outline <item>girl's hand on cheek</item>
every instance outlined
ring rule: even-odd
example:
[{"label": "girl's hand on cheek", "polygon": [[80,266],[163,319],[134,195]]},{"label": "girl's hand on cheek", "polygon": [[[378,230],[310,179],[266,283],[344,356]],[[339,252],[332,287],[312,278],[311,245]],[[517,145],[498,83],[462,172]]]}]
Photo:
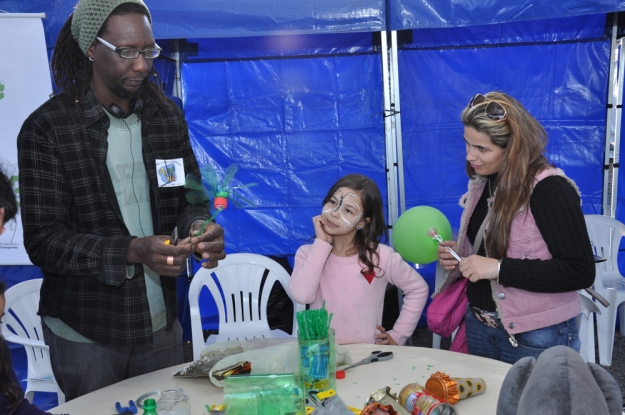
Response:
[{"label": "girl's hand on cheek", "polygon": [[313,223],[315,231],[315,235],[317,239],[323,240],[329,244],[333,244],[333,238],[325,232],[324,225],[324,220],[321,215],[313,217]]}]

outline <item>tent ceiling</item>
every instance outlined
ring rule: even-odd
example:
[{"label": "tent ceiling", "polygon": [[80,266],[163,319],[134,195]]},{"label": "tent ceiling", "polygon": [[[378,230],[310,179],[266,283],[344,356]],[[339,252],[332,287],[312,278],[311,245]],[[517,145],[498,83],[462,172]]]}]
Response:
[{"label": "tent ceiling", "polygon": [[625,1],[613,0],[525,0],[518,1],[504,0],[485,1],[464,0],[388,0],[389,20],[389,30],[456,27],[533,20],[560,17],[567,17],[625,11]]},{"label": "tent ceiling", "polygon": [[[289,34],[313,34],[336,33],[377,32],[386,30],[386,0],[233,0],[220,2],[204,0],[144,0],[153,17],[155,38],[160,39],[213,38],[244,37]],[[44,25],[48,47],[53,47],[59,31],[79,0],[0,0],[0,10],[12,13],[46,13]]]},{"label": "tent ceiling", "polygon": [[[504,0],[485,1],[465,0],[235,0],[218,2],[203,0],[145,0],[153,16],[156,39],[212,38],[247,37],[271,35],[376,32],[386,30],[393,30],[452,27],[498,23],[625,11],[625,0],[525,0],[518,1]],[[0,0],[0,10],[12,13],[46,13],[44,24],[48,47],[53,47],[61,27],[72,12],[77,0]]]},{"label": "tent ceiling", "polygon": [[294,0],[238,0],[223,2],[217,2],[202,0],[188,0],[173,2],[169,0],[145,0],[153,16],[155,37],[160,38],[214,38],[258,36],[288,34],[312,34],[335,33],[372,32],[386,30],[386,0],[314,0],[310,1]]}]

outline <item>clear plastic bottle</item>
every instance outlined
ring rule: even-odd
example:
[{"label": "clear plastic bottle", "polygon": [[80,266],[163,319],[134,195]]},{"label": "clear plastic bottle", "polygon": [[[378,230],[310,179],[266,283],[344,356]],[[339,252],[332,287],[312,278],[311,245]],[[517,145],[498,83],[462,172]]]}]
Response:
[{"label": "clear plastic bottle", "polygon": [[145,400],[143,404],[143,408],[144,410],[143,415],[158,415],[157,410],[156,412],[157,405],[155,400],[151,398],[145,399]]},{"label": "clear plastic bottle", "polygon": [[157,403],[158,410],[160,415],[190,415],[190,407],[189,396],[185,395],[183,389],[174,389],[170,390],[166,390],[161,392],[160,398]]}]

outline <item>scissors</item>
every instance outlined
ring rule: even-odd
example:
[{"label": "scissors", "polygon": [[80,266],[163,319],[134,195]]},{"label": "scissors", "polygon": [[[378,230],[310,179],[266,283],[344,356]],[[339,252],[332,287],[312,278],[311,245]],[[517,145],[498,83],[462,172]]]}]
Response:
[{"label": "scissors", "polygon": [[341,370],[345,370],[357,366],[364,364],[367,364],[375,362],[388,360],[393,357],[393,352],[372,351],[370,356],[361,360],[362,361],[349,365]]},{"label": "scissors", "polygon": [[166,244],[175,245],[177,245],[179,238],[178,233],[177,226],[176,226],[173,231],[171,235],[169,240],[163,242]]}]

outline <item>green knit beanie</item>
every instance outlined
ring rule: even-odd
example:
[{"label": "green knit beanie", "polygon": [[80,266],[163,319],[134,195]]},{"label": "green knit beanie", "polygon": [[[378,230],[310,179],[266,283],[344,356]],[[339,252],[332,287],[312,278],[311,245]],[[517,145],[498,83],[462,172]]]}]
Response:
[{"label": "green knit beanie", "polygon": [[72,20],[71,31],[74,38],[78,43],[80,48],[86,56],[88,50],[95,40],[98,33],[106,20],[116,7],[125,3],[135,3],[144,6],[151,24],[151,16],[149,10],[142,0],[80,0],[75,9]]}]

